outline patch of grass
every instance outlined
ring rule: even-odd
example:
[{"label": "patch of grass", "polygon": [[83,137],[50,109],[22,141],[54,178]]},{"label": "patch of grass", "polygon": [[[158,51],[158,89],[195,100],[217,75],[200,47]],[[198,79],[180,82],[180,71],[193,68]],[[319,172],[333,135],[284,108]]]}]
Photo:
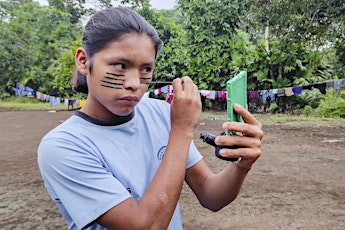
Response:
[{"label": "patch of grass", "polygon": [[[295,126],[328,126],[328,127],[336,125],[337,126],[345,126],[345,119],[341,118],[323,118],[310,115],[309,116],[301,115],[297,115],[275,114],[253,114],[255,118],[259,121],[264,125],[275,125],[281,124]],[[222,122],[227,122],[227,116],[226,111],[207,111],[201,113],[201,119],[209,119],[213,120],[216,119]]]},{"label": "patch of grass", "polygon": [[224,122],[227,120],[227,115],[226,111],[206,111],[201,113],[201,119],[216,119],[221,121],[225,121]]},{"label": "patch of grass", "polygon": [[274,114],[258,114],[254,116],[263,124],[271,125],[276,124],[280,124],[296,126],[335,126],[333,125],[341,126],[345,126],[345,120],[341,118],[325,118],[312,116],[296,115]]},{"label": "patch of grass", "polygon": [[[324,118],[308,115],[310,116],[298,115],[272,114],[254,114],[255,118],[260,121],[264,125],[277,125],[281,124],[295,126],[328,126],[328,127],[336,125],[337,126],[345,126],[345,119],[341,118]],[[13,100],[15,101],[0,101],[0,110],[62,110],[66,110],[69,108],[63,103],[57,107],[51,107],[49,102],[34,101],[28,102],[27,100],[24,102]],[[226,111],[206,111],[201,113],[201,119],[217,120],[221,122],[227,122],[227,115]]]},{"label": "patch of grass", "polygon": [[27,102],[25,103],[13,101],[0,101],[0,110],[67,110],[67,106],[64,104],[63,103],[59,106],[55,107],[51,107],[49,103],[50,102],[30,103]]}]

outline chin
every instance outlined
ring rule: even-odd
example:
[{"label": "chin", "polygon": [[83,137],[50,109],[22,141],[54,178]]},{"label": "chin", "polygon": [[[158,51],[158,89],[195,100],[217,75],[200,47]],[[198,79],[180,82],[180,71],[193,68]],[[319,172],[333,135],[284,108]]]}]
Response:
[{"label": "chin", "polygon": [[130,115],[133,111],[133,109],[129,109],[131,110],[116,111],[112,112],[114,115],[121,116],[126,116]]}]

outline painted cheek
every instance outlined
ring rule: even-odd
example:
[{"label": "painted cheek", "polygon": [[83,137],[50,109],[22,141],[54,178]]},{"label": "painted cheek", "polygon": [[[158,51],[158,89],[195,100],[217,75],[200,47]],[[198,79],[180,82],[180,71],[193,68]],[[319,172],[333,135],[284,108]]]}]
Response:
[{"label": "painted cheek", "polygon": [[115,89],[120,90],[124,89],[123,88],[125,79],[124,80],[125,75],[112,73],[110,72],[106,72],[102,79],[100,79],[100,84],[102,87]]}]

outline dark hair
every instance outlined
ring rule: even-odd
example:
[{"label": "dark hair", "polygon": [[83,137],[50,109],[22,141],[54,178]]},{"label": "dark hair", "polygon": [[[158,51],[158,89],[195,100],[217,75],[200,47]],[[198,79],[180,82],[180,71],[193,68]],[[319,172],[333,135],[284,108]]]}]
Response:
[{"label": "dark hair", "polygon": [[[135,32],[135,33],[148,35],[151,39],[155,49],[156,57],[163,44],[159,36],[154,27],[147,22],[143,17],[133,10],[121,7],[116,7],[103,10],[93,15],[86,25],[83,36],[82,45],[86,52],[90,60],[89,72],[92,72],[92,58],[94,54],[101,50],[110,42],[120,39],[123,35]],[[73,89],[78,92],[88,93],[88,89],[85,75],[76,70],[72,77]]]}]

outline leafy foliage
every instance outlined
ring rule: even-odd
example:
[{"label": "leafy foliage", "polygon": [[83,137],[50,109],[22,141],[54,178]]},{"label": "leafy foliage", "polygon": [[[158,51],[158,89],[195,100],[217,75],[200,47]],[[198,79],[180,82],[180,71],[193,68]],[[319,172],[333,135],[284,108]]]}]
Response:
[{"label": "leafy foliage", "polygon": [[326,96],[324,98],[321,102],[319,106],[316,110],[317,115],[323,117],[338,117],[345,118],[345,90],[343,90],[339,92],[335,92],[335,91],[331,89],[326,92]]},{"label": "leafy foliage", "polygon": [[[63,52],[69,49],[70,45],[76,38],[75,32],[80,32],[79,26],[69,23],[69,15],[60,11],[53,7],[43,7],[34,2],[28,2],[24,4],[3,4],[4,13],[1,22],[0,41],[0,77],[1,87],[10,90],[17,81],[30,87],[36,89],[47,89],[53,76],[47,71],[53,61],[59,59]],[[43,90],[48,93],[53,93],[48,90]]]},{"label": "leafy foliage", "polygon": [[[308,1],[286,0],[255,0],[251,1],[223,0],[179,0],[177,7],[171,10],[155,10],[151,8],[149,0],[117,0],[116,2],[127,6],[131,6],[146,18],[157,30],[164,42],[164,49],[159,53],[155,68],[153,88],[157,88],[172,81],[172,79],[186,75],[191,76],[200,89],[223,90],[228,79],[242,70],[248,70],[248,90],[255,90],[281,88],[297,85],[306,85],[333,79],[345,78],[345,3],[341,0],[312,0]],[[16,81],[54,96],[72,96],[70,77],[74,69],[74,51],[80,44],[81,26],[84,19],[97,9],[111,7],[114,1],[104,0],[84,1],[86,0],[48,0],[49,6],[42,6],[32,0],[0,0],[0,93],[10,92]],[[321,95],[311,92],[301,96],[295,101],[288,101],[292,105],[299,103],[300,107],[309,106],[316,108],[319,104]],[[86,7],[91,3],[96,7],[90,8]],[[324,107],[325,98],[320,105]]]},{"label": "leafy foliage", "polygon": [[[185,17],[184,28],[186,32],[187,48],[189,57],[188,62],[188,69],[185,73],[193,78],[201,89],[212,89],[217,90],[224,89],[226,82],[231,74],[235,74],[237,70],[231,70],[230,67],[238,62],[240,56],[234,57],[231,56],[231,48],[235,45],[232,39],[240,22],[240,16],[244,10],[243,6],[240,2],[228,0],[222,1],[209,1],[197,0],[195,1],[185,0],[178,1],[183,16]],[[228,64],[233,61],[232,65]]]}]

